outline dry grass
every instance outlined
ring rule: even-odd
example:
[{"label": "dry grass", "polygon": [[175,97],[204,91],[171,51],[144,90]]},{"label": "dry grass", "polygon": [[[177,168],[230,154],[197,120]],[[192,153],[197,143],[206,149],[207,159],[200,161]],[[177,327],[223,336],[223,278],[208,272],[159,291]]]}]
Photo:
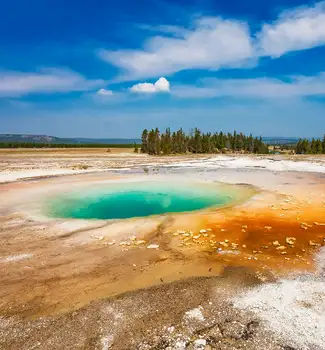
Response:
[{"label": "dry grass", "polygon": [[92,154],[90,155],[98,154],[102,155],[108,153],[117,154],[122,153],[134,153],[134,147],[126,148],[109,148],[111,150],[108,152],[108,148],[87,148],[81,147],[83,148],[26,148],[4,149],[0,149],[0,156],[24,154],[24,155],[28,154],[32,155],[45,154],[47,155],[52,153],[55,154]]}]

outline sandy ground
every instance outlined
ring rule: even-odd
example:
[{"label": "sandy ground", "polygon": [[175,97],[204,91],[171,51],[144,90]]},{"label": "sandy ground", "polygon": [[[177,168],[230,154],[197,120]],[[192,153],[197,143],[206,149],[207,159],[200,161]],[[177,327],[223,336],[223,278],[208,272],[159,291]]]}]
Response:
[{"label": "sandy ground", "polygon": [[135,154],[133,148],[128,149],[124,148],[111,148],[109,153],[106,148],[85,148],[63,149],[60,148],[56,149],[0,149],[0,182],[10,182],[29,178],[87,173],[92,173],[100,171],[110,171],[116,169],[123,169],[138,168],[142,170],[157,164],[166,164],[188,160],[192,160],[205,157],[201,155],[176,156],[164,157],[151,157],[145,154]]},{"label": "sandy ground", "polygon": [[83,173],[95,173],[99,171],[113,171],[118,169],[126,171],[130,169],[133,171],[136,169],[143,172],[149,169],[154,169],[160,166],[167,167],[201,168],[201,162],[203,159],[205,169],[220,169],[229,168],[236,169],[246,168],[257,169],[259,168],[274,171],[304,171],[325,173],[325,156],[301,155],[297,156],[287,155],[260,156],[252,155],[176,155],[165,157],[154,157],[144,154],[135,154],[132,148],[128,149],[122,148],[111,148],[109,153],[106,148],[79,148],[65,149],[59,148],[57,149],[0,149],[0,183],[38,177],[78,174]]},{"label": "sandy ground", "polygon": [[[320,249],[325,243],[325,191],[324,158],[306,157],[297,158],[225,156],[152,157],[119,151],[108,153],[103,150],[38,150],[0,152],[0,226],[0,349],[280,349],[325,349],[323,324],[325,311],[324,255]],[[55,219],[46,216],[43,209],[47,198],[58,193],[116,181],[145,181],[155,179],[171,180],[184,179],[196,181],[225,182],[244,192],[246,199],[229,208],[114,221]],[[75,164],[86,164],[91,168],[85,169],[72,169]],[[69,174],[68,169],[80,174]]]}]

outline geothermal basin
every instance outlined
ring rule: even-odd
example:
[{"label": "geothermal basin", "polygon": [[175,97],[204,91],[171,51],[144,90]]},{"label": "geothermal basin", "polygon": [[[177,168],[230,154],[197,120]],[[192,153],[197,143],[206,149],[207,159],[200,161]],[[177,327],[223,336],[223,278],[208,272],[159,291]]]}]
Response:
[{"label": "geothermal basin", "polygon": [[141,182],[130,182],[107,184],[63,193],[53,197],[44,205],[49,216],[60,218],[93,219],[121,219],[137,217],[143,217],[168,213],[188,212],[208,208],[219,208],[234,204],[243,198],[247,198],[252,191],[245,187],[244,189],[237,186],[228,186],[215,183],[182,182],[174,181],[172,183],[165,181],[143,181]]}]

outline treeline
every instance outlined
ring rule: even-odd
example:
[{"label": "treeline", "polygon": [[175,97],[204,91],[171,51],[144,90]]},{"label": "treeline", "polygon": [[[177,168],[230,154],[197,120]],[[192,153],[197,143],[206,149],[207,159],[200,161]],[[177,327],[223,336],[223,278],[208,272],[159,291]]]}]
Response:
[{"label": "treeline", "polygon": [[311,141],[307,139],[299,139],[298,143],[296,145],[295,152],[298,154],[325,154],[325,134],[323,138],[324,139],[314,139],[314,137]]},{"label": "treeline", "polygon": [[172,133],[168,127],[164,133],[160,133],[158,128],[149,131],[147,129],[143,130],[142,139],[141,152],[156,155],[162,154],[166,155],[170,154],[193,153],[216,153],[239,152],[265,154],[268,153],[268,149],[267,144],[263,143],[262,138],[253,137],[252,135],[247,136],[242,133],[238,133],[235,131],[232,133],[203,133],[197,128],[189,134],[185,134],[182,129]]},{"label": "treeline", "polygon": [[68,144],[44,143],[40,143],[28,142],[24,143],[18,142],[0,142],[0,148],[131,148],[134,146],[131,144]]}]

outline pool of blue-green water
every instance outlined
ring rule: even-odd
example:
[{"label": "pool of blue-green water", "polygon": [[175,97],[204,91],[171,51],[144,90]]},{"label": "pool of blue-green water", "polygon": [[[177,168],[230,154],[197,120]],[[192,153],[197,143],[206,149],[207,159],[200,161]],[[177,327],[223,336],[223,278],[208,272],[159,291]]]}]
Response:
[{"label": "pool of blue-green water", "polygon": [[108,185],[65,193],[56,196],[50,199],[47,205],[47,211],[50,216],[55,217],[85,219],[119,219],[137,217],[142,217],[160,214],[192,211],[210,207],[221,207],[231,203],[236,199],[236,195],[234,191],[215,184],[199,184],[175,182],[132,182]]}]

